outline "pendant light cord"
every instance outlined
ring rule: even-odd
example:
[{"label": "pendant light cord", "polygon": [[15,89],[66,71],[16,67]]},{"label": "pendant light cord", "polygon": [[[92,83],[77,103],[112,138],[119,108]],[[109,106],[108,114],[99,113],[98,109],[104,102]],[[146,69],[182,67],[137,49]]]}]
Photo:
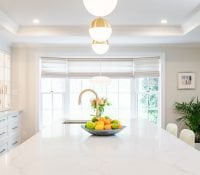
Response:
[{"label": "pendant light cord", "polygon": [[102,76],[102,60],[100,56],[99,58],[99,63],[100,67],[99,72],[99,76]]}]

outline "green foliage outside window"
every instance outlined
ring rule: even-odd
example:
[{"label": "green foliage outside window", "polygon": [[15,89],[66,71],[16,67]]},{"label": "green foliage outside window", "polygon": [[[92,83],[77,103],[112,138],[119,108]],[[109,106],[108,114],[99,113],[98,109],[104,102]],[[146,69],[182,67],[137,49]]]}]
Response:
[{"label": "green foliage outside window", "polygon": [[138,103],[139,111],[140,111],[144,118],[146,118],[150,121],[156,124],[157,124],[158,120],[158,107],[159,99],[158,95],[159,87],[159,78],[155,77],[149,77],[147,78],[140,78],[139,81],[139,86]]}]

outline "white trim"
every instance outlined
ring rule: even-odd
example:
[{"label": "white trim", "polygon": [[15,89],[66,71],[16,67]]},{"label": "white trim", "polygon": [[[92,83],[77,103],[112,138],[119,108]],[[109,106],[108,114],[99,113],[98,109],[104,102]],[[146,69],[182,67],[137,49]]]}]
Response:
[{"label": "white trim", "polygon": [[41,114],[41,98],[40,94],[41,90],[41,83],[40,85],[41,79],[41,68],[40,70],[41,65],[41,61],[40,57],[37,56],[36,63],[36,78],[37,76],[36,81],[36,88],[37,86],[36,93],[36,104],[39,104],[37,105],[36,106],[37,110],[36,113],[38,117],[37,116],[35,120],[36,124],[35,131],[36,132],[40,131],[41,127],[41,116],[40,118]]},{"label": "white trim", "polygon": [[137,118],[137,100],[135,99],[137,99],[136,95],[137,97],[136,90],[136,85],[135,85],[137,80],[134,78],[132,78],[131,81],[131,109],[130,107],[131,111],[132,112],[130,113],[134,115],[130,118]]},{"label": "white trim", "polygon": [[161,82],[160,80],[161,86],[160,92],[161,94],[161,98],[160,96],[161,100],[160,99],[161,105],[160,103],[161,107],[161,111],[160,109],[161,117],[161,126],[164,130],[165,129],[166,121],[166,115],[165,117],[166,112],[165,109],[166,111],[165,106],[165,82],[166,74],[165,76],[166,72],[166,66],[165,68],[166,64],[165,66],[166,61],[165,59],[165,55],[164,53],[160,55],[160,59],[161,61],[160,66],[161,66],[160,70],[161,68],[160,72],[161,76],[160,75]]},{"label": "white trim", "polygon": [[66,97],[64,103],[66,106],[64,109],[65,117],[63,117],[67,120],[69,120],[70,111],[69,107],[70,109],[70,94],[68,93],[70,93],[69,78],[66,78],[65,80],[66,82],[65,87],[66,91],[65,96]]},{"label": "white trim", "polygon": [[17,23],[10,18],[3,12],[0,10],[0,26],[1,26],[9,32],[13,34],[17,34],[17,33],[19,26]]}]

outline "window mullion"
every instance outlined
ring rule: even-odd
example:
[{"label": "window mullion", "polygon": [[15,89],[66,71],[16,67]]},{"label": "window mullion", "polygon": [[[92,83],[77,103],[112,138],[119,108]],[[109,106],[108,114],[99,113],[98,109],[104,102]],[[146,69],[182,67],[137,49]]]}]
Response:
[{"label": "window mullion", "polygon": [[70,87],[69,89],[70,85],[70,81],[68,77],[66,77],[65,80],[65,85],[64,100],[64,117],[65,119],[69,119],[70,109]]}]

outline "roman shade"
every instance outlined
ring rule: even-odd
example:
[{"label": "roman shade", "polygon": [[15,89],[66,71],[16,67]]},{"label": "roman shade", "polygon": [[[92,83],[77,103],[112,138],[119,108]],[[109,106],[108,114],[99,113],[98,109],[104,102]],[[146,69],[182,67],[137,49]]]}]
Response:
[{"label": "roman shade", "polygon": [[159,76],[160,68],[160,60],[158,57],[140,58],[100,58],[102,59],[96,58],[58,58],[44,57],[42,58],[41,59],[41,71],[42,77],[86,77],[86,78],[98,75],[100,74],[106,76],[113,77],[136,77],[155,76]]}]

